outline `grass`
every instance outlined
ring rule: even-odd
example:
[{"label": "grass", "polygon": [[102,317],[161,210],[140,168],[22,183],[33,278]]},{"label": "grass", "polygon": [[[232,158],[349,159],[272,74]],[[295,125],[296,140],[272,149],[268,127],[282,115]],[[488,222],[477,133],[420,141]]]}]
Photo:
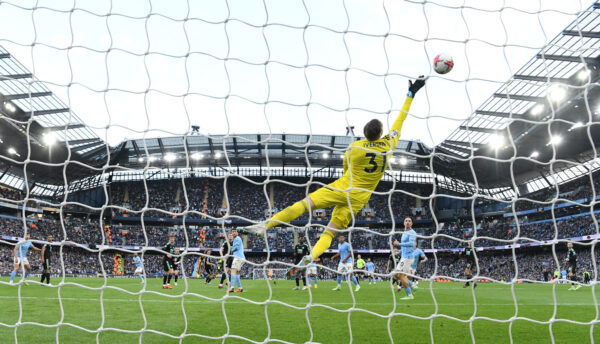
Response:
[{"label": "grass", "polygon": [[[294,281],[280,281],[269,289],[266,281],[243,281],[244,293],[225,296],[224,291],[198,280],[181,281],[173,290],[161,290],[162,280],[149,278],[145,293],[140,293],[142,286],[137,279],[108,279],[103,291],[104,280],[100,278],[67,278],[65,286],[51,288],[33,284],[20,286],[0,284],[0,343],[7,343],[46,343],[51,342],[72,343],[138,343],[141,339],[143,343],[179,343],[181,337],[183,343],[223,343],[244,343],[247,339],[259,342],[274,340],[292,342],[353,343],[387,343],[393,341],[397,343],[463,343],[472,342],[472,334],[477,343],[510,343],[511,337],[515,343],[549,343],[552,335],[557,343],[587,343],[600,341],[600,326],[572,324],[563,320],[588,323],[598,318],[591,287],[584,287],[576,291],[568,291],[569,285],[518,284],[513,287],[499,284],[480,284],[477,289],[463,289],[459,283],[422,283],[414,301],[399,301],[404,293],[393,292],[388,283],[373,285],[362,282],[362,289],[353,296],[346,285],[338,292],[330,290],[336,285],[331,281],[320,281],[318,290],[293,292]],[[558,318],[551,326],[534,322],[546,322]],[[91,289],[70,284],[78,283]],[[113,329],[121,329],[129,332],[118,332]]]}]

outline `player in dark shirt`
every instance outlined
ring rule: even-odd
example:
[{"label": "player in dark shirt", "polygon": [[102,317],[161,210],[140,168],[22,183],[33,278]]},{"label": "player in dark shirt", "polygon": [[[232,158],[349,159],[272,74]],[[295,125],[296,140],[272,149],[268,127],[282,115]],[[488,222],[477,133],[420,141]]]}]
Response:
[{"label": "player in dark shirt", "polygon": [[173,271],[175,278],[174,284],[177,286],[179,271],[180,271],[182,256],[181,257],[179,248],[176,248],[175,251],[175,256],[173,256]]},{"label": "player in dark shirt", "polygon": [[47,284],[50,284],[51,261],[52,249],[52,245],[51,245],[53,238],[49,235],[47,238],[47,243],[43,245],[41,252],[42,262],[42,270],[43,270],[40,283],[44,283],[45,279],[47,282]]},{"label": "player in dark shirt", "polygon": [[584,282],[585,284],[589,284],[591,280],[591,275],[589,271],[584,271],[583,274]]},{"label": "player in dark shirt", "polygon": [[161,249],[166,252],[163,258],[163,269],[165,273],[163,277],[163,289],[172,289],[170,284],[172,276],[174,272],[173,256],[175,253],[175,237],[171,235],[169,238],[169,242]]},{"label": "player in dark shirt", "polygon": [[227,240],[224,241],[219,253],[224,264],[220,282],[218,288],[223,288],[223,284],[228,275],[232,265],[233,260],[233,256],[231,253],[231,247],[233,240],[233,234],[229,233],[227,236]]},{"label": "player in dark shirt", "polygon": [[571,242],[567,243],[568,249],[567,256],[565,260],[567,262],[568,266],[567,270],[569,279],[572,281],[570,290],[575,290],[580,289],[581,285],[576,284],[577,280],[576,272],[577,268],[577,254],[573,247],[573,243]]},{"label": "player in dark shirt", "polygon": [[[465,273],[467,280],[466,282],[463,286],[463,288],[466,288],[470,286],[470,281],[468,281],[472,279],[472,269],[477,266],[476,265],[475,250],[473,246],[473,242],[469,241],[466,248],[464,250],[464,254],[467,264],[467,265],[465,269]],[[476,288],[477,284],[473,281],[473,288]],[[460,252],[459,255],[463,254],[463,252]]]},{"label": "player in dark shirt", "polygon": [[[294,255],[295,263],[298,264],[301,262],[303,257],[310,254],[310,248],[306,243],[304,237],[298,237],[298,241],[294,248]],[[299,290],[299,284],[300,274],[302,274],[303,290],[307,290],[305,271],[306,271],[305,267],[296,270],[296,278],[295,276],[296,287],[292,290]]]},{"label": "player in dark shirt", "polygon": [[212,259],[212,252],[209,248],[206,253],[207,257],[202,257],[202,260],[204,264],[204,268],[207,276],[206,277],[205,284],[209,284],[214,277],[215,272],[216,268],[216,264],[211,261]]}]

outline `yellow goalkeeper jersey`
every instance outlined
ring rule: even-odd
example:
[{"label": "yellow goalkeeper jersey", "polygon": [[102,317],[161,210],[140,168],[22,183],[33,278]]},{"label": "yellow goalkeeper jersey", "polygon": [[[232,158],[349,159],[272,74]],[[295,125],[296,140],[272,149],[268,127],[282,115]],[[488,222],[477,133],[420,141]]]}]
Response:
[{"label": "yellow goalkeeper jersey", "polygon": [[413,98],[408,96],[397,119],[393,124],[389,134],[375,141],[371,141],[364,139],[356,141],[350,145],[345,154],[344,161],[344,174],[335,183],[338,188],[358,187],[370,190],[374,190],[383,176],[387,166],[389,158],[396,147],[399,139],[402,126],[410,108]]}]

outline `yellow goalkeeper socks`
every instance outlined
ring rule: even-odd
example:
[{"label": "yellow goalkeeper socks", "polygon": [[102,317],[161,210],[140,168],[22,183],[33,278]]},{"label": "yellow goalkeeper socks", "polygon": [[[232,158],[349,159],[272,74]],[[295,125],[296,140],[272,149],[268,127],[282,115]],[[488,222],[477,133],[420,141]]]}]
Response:
[{"label": "yellow goalkeeper socks", "polygon": [[330,246],[332,241],[336,234],[332,231],[328,230],[325,230],[322,234],[320,238],[313,248],[312,255],[313,259],[315,259],[321,256]]},{"label": "yellow goalkeeper socks", "polygon": [[293,220],[297,218],[303,214],[308,210],[308,205],[305,199],[301,201],[297,202],[274,215],[271,219],[267,225],[268,229],[273,227],[282,225],[282,223],[288,223]]}]

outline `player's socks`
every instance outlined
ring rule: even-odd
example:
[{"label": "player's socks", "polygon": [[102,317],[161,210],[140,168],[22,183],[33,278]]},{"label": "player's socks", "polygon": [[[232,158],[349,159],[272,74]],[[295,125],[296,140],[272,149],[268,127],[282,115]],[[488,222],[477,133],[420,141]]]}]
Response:
[{"label": "player's socks", "polygon": [[405,291],[407,295],[408,296],[412,295],[412,291],[410,287],[409,288],[405,288]]},{"label": "player's socks", "polygon": [[45,280],[46,276],[46,274],[44,271],[41,275],[41,278],[40,283],[41,283],[43,284]]},{"label": "player's socks", "polygon": [[359,284],[357,278],[354,276],[352,276],[352,281],[357,287]]},{"label": "player's socks", "polygon": [[15,276],[16,276],[17,272],[17,270],[13,270],[11,273],[10,281],[12,282],[13,281]]},{"label": "player's socks", "polygon": [[167,281],[168,275],[165,274],[163,277],[163,286],[167,284]]},{"label": "player's socks", "polygon": [[167,278],[167,285],[170,285],[172,277],[172,276],[170,273]]},{"label": "player's socks", "polygon": [[175,283],[179,282],[178,281],[178,275],[175,275]]},{"label": "player's socks", "polygon": [[306,286],[307,283],[306,278],[307,277],[304,277],[302,278],[303,286]]},{"label": "player's socks", "polygon": [[24,279],[26,279],[27,278],[29,274],[29,270],[25,269]]},{"label": "player's socks", "polygon": [[143,275],[141,274],[136,275],[139,277],[142,282],[143,282]]},{"label": "player's socks", "polygon": [[279,226],[283,223],[288,223],[293,220],[299,217],[307,211],[308,211],[308,205],[305,199],[297,202],[274,215],[271,219],[267,225],[267,229],[277,226]]},{"label": "player's socks", "polygon": [[328,230],[325,230],[322,234],[320,238],[314,246],[312,252],[312,258],[315,259],[321,256],[331,245],[331,243],[335,235],[332,231]]},{"label": "player's socks", "polygon": [[299,287],[299,277],[296,277],[295,279],[296,287]]},{"label": "player's socks", "polygon": [[342,278],[339,274],[337,277],[337,285],[340,286],[341,284]]}]

